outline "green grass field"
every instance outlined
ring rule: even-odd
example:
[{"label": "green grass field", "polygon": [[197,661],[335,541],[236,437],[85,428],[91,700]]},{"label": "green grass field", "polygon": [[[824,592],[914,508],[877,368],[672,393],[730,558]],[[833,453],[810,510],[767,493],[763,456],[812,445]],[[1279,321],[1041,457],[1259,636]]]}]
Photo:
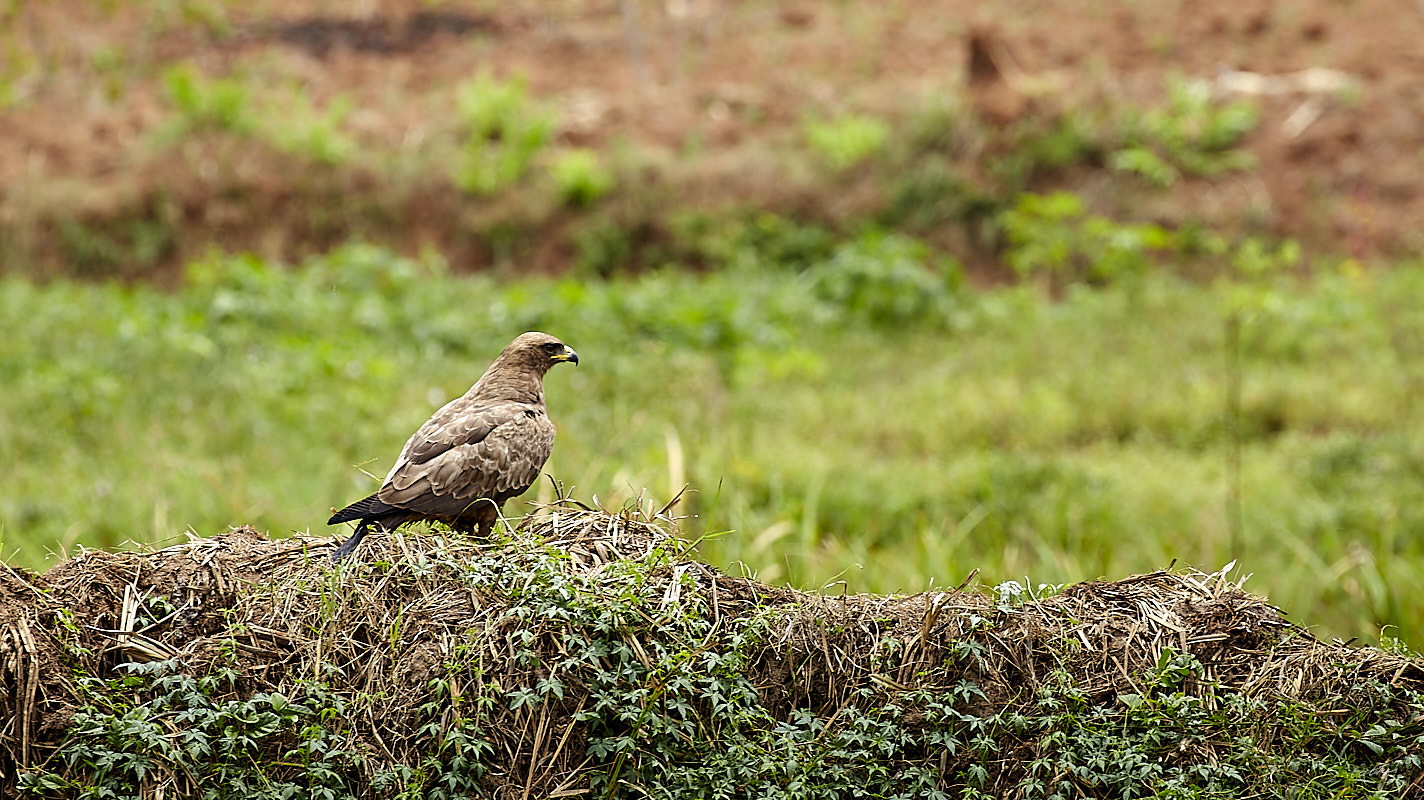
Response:
[{"label": "green grass field", "polygon": [[[641,494],[658,504],[689,483],[684,529],[712,563],[774,581],[830,591],[910,592],[959,583],[975,568],[980,583],[1058,584],[1187,564],[1211,571],[1232,560],[1254,576],[1248,584],[1323,636],[1415,639],[1424,615],[1424,426],[1415,404],[1424,375],[1424,272],[1410,265],[1377,272],[1335,270],[1258,285],[1244,307],[1237,286],[1193,284],[1157,271],[1094,288],[1072,285],[1056,300],[1034,285],[969,291],[901,239],[867,237],[799,270],[748,254],[707,275],[670,271],[609,280],[468,278],[358,245],[293,268],[226,256],[193,265],[182,289],[0,279],[0,531],[5,561],[38,570],[76,548],[171,542],[245,523],[273,532],[325,531],[328,512],[374,490],[406,437],[440,404],[465,390],[512,335],[531,328],[555,333],[580,351],[582,365],[553,371],[545,385],[560,434],[547,470],[579,498],[615,505]],[[1234,346],[1227,320],[1242,319]]]}]

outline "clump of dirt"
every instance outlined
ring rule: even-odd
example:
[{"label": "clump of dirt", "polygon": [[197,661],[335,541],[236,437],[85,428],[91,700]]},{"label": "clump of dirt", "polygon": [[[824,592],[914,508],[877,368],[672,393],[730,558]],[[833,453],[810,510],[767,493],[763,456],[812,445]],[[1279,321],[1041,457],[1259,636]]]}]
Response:
[{"label": "clump of dirt", "polygon": [[[40,576],[9,569],[0,574],[0,773],[5,791],[13,791],[17,774],[39,768],[82,779],[83,767],[60,768],[51,760],[77,711],[93,701],[94,685],[79,680],[120,676],[119,664],[165,662],[165,669],[198,676],[221,669],[234,676],[225,696],[300,698],[315,680],[344,700],[336,717],[321,717],[342,731],[342,752],[368,754],[341,767],[358,786],[394,768],[408,780],[430,766],[427,757],[478,708],[482,790],[549,797],[587,786],[590,776],[623,762],[589,743],[654,708],[679,708],[713,732],[716,705],[677,694],[718,675],[756,689],[765,720],[789,720],[808,710],[830,727],[868,703],[890,701],[911,727],[935,724],[928,715],[949,702],[965,720],[1036,707],[1034,699],[1070,686],[1085,701],[1112,708],[1122,696],[1149,696],[1163,665],[1195,660],[1181,689],[1208,702],[1227,693],[1300,703],[1335,703],[1372,684],[1403,692],[1424,690],[1424,664],[1376,650],[1321,643],[1226,576],[1161,572],[1121,580],[1083,583],[1044,599],[959,589],[908,596],[823,596],[727,576],[693,559],[664,512],[592,510],[566,500],[529,517],[514,539],[490,543],[419,531],[372,537],[354,562],[333,565],[327,558],[337,540],[304,536],[271,541],[249,528],[150,552],[86,552]],[[301,766],[279,756],[295,745],[286,739],[248,745],[274,751],[250,763],[268,764],[272,781]],[[946,781],[963,757],[910,749],[895,759],[935,766]],[[179,767],[149,764],[178,796],[201,783]],[[989,785],[1009,786],[1027,761],[1005,757]],[[644,703],[642,709],[604,707],[615,688]],[[646,683],[618,687],[619,663]],[[135,690],[115,682],[113,702],[134,702]],[[1230,747],[1204,739],[1193,748]],[[203,699],[191,719],[217,702]],[[1017,741],[1024,754],[1041,745]]]}]

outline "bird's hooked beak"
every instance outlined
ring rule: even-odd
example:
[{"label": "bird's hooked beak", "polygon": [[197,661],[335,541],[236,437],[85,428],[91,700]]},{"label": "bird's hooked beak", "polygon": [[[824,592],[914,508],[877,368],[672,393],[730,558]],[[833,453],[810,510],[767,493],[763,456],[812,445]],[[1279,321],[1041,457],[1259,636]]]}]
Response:
[{"label": "bird's hooked beak", "polygon": [[579,363],[579,356],[573,349],[565,345],[562,353],[551,356],[553,361],[558,362],[566,361],[576,365]]}]

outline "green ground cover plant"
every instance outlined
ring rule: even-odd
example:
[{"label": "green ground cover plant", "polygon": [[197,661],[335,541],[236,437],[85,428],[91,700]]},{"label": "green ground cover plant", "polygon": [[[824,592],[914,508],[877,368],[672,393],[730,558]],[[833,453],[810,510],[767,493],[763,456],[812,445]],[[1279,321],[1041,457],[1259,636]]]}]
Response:
[{"label": "green ground cover plant", "polygon": [[1155,270],[1104,287],[1068,286],[1057,300],[1031,285],[970,292],[951,263],[936,263],[909,239],[876,235],[806,251],[805,262],[772,263],[741,234],[721,270],[698,275],[672,270],[623,277],[505,280],[449,276],[437,259],[411,260],[357,244],[295,266],[221,254],[192,265],[180,289],[6,279],[0,283],[0,457],[9,466],[0,511],[5,560],[39,569],[57,551],[174,540],[186,529],[206,536],[245,522],[275,532],[320,531],[331,507],[372,489],[405,438],[433,408],[466,389],[512,331],[547,329],[575,345],[587,363],[549,381],[550,410],[561,431],[548,470],[580,496],[615,502],[646,489],[665,499],[691,483],[689,530],[712,562],[797,586],[904,592],[957,582],[976,568],[990,582],[1023,578],[1052,583],[1187,564],[1209,568],[1235,559],[1258,574],[1252,586],[1325,634],[1370,638],[1419,630],[1424,606],[1408,588],[1421,581],[1424,442],[1415,400],[1424,371],[1424,274],[1412,264],[1381,272],[1323,268],[1306,281],[1278,271],[1201,286]]}]

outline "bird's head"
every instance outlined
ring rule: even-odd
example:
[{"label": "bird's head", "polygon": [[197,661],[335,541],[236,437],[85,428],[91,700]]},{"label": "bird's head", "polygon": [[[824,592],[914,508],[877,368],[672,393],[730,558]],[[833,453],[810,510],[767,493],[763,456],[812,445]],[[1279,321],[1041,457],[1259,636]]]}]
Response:
[{"label": "bird's head", "polygon": [[553,336],[539,332],[527,332],[514,339],[501,355],[499,360],[508,360],[516,362],[527,368],[533,369],[542,374],[557,363],[568,362],[575,364],[579,362],[578,354],[571,348]]},{"label": "bird's head", "polygon": [[577,353],[554,337],[538,332],[529,332],[516,337],[500,354],[466,395],[482,402],[506,401],[543,404],[543,377],[553,365],[566,361],[578,363],[579,359]]}]

